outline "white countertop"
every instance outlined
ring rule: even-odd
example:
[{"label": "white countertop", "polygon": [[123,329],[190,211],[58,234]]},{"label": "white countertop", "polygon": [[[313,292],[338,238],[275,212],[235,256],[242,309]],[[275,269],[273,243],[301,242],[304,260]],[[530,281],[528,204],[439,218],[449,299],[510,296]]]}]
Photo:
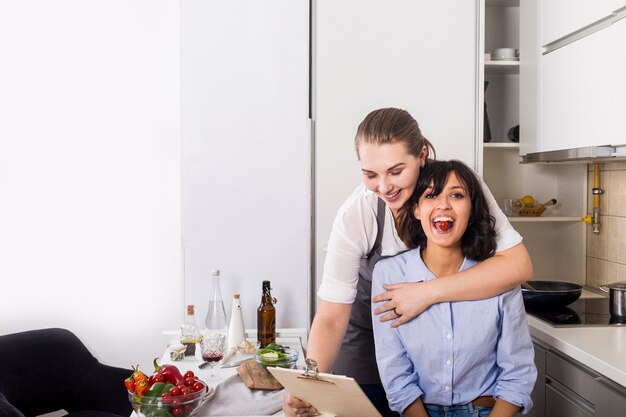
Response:
[{"label": "white countertop", "polygon": [[[173,364],[183,373],[189,370],[193,371],[196,375],[210,386],[219,389],[218,385],[229,377],[236,374],[236,367],[229,367],[223,368],[219,365],[215,365],[215,378],[209,378],[210,368],[199,369],[198,365],[203,363],[200,352],[200,347],[196,346],[196,354],[192,357],[187,357],[181,361],[172,361],[167,348],[159,362],[161,364]],[[297,365],[300,368],[304,369],[304,362],[303,345],[306,338],[306,329],[277,329],[277,342],[283,345],[295,349],[299,354]],[[243,359],[247,359],[252,357],[252,355],[246,355],[238,352],[232,357],[226,360],[227,363],[234,363]],[[178,337],[179,331],[163,331],[163,340],[165,344],[172,339]],[[248,340],[254,340],[253,336],[256,335],[256,330],[246,330]],[[271,416],[274,417],[280,417],[284,416],[283,410],[279,410]],[[130,417],[138,417],[137,413],[133,412]],[[256,416],[248,415],[248,417],[265,417],[263,416]],[[230,413],[229,416],[240,417]],[[198,415],[202,416],[202,410]]]},{"label": "white countertop", "polygon": [[[531,336],[540,341],[565,354],[621,385],[626,387],[626,326],[586,327],[554,327],[528,314],[528,322]],[[582,298],[598,297],[594,293],[584,290]]]}]

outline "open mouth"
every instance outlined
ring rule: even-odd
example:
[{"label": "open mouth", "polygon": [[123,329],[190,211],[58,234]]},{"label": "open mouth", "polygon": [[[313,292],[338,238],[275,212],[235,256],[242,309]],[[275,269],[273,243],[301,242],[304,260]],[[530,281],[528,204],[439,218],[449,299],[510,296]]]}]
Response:
[{"label": "open mouth", "polygon": [[446,232],[450,230],[453,226],[454,225],[454,221],[455,220],[450,217],[446,216],[440,216],[442,217],[438,217],[433,220],[433,224],[436,230],[440,232]]}]

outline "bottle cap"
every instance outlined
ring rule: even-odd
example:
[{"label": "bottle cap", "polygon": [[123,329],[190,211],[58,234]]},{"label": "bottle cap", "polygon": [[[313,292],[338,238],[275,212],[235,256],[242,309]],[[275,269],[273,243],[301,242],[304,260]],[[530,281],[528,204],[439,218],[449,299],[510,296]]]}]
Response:
[{"label": "bottle cap", "polygon": [[219,277],[220,273],[220,270],[216,269],[214,269],[211,271],[211,275],[218,275]]},{"label": "bottle cap", "polygon": [[233,297],[235,299],[240,299],[240,294],[234,294]]}]

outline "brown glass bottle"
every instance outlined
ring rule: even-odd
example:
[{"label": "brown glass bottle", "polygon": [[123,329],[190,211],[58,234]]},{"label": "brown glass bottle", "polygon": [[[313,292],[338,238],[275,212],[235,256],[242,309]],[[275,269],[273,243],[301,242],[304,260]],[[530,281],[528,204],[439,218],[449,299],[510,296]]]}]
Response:
[{"label": "brown glass bottle", "polygon": [[262,288],[262,296],[261,303],[257,310],[257,339],[260,343],[260,347],[264,347],[271,343],[275,343],[276,339],[276,330],[275,326],[276,316],[276,311],[274,305],[274,301],[271,295],[270,289],[270,281],[263,281]]}]

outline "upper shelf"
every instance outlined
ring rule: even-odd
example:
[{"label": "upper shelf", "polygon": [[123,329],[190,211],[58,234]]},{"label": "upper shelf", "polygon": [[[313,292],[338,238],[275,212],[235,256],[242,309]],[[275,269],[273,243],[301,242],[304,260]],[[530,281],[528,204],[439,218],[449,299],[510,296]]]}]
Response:
[{"label": "upper shelf", "polygon": [[483,143],[483,148],[486,149],[519,149],[519,143],[511,142],[486,142],[488,143]]},{"label": "upper shelf", "polygon": [[499,75],[502,74],[519,74],[520,70],[520,65],[519,61],[485,61],[485,74]]},{"label": "upper shelf", "polygon": [[520,3],[520,0],[486,0],[485,5],[491,7],[519,7]]}]

